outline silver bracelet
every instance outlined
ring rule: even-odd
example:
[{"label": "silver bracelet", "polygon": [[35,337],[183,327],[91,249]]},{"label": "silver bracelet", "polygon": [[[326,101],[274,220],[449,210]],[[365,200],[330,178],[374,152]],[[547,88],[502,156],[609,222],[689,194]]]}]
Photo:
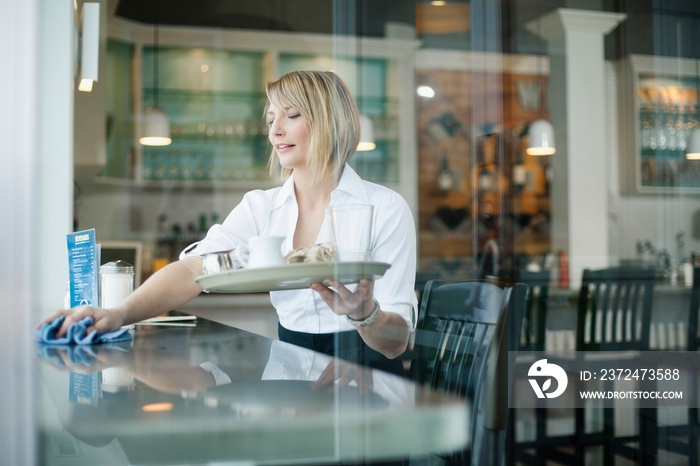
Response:
[{"label": "silver bracelet", "polygon": [[369,325],[373,323],[376,319],[380,310],[380,306],[378,302],[374,300],[375,305],[373,310],[370,315],[363,320],[357,320],[353,319],[347,315],[345,316],[348,323],[349,323],[355,327],[364,327]]}]

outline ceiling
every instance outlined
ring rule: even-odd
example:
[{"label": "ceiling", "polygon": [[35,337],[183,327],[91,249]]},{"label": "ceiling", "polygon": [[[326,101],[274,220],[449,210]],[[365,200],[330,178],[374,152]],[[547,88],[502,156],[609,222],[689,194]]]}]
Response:
[{"label": "ceiling", "polygon": [[[427,0],[141,0],[108,0],[111,10],[118,17],[149,24],[260,30],[309,33],[344,34],[383,37],[386,21],[404,23],[414,27],[425,47],[436,48],[471,49],[472,36],[483,26],[475,19],[480,9],[500,7],[501,20],[496,42],[486,40],[487,51],[514,53],[542,53],[543,44],[525,30],[524,24],[556,8],[563,7],[628,13],[628,17],[621,27],[606,38],[606,55],[611,57],[632,53],[672,56],[698,56],[700,48],[688,46],[696,43],[700,26],[700,0],[501,0],[500,4],[489,0],[448,0],[446,7],[432,7]],[[334,17],[343,17],[343,22],[334,21]],[[665,37],[665,32],[673,31],[673,36]]]},{"label": "ceiling", "polygon": [[[184,0],[110,0],[115,16],[149,24],[206,27],[311,33],[342,34],[383,37],[386,22],[396,22],[412,26],[425,47],[441,48],[470,49],[472,27],[471,6],[476,2],[465,0],[448,0],[445,6],[437,7],[430,5],[430,0],[199,0],[195,2]],[[480,0],[491,9],[500,7],[504,17],[511,17],[504,24],[500,39],[494,45],[494,51],[509,51],[513,31],[520,28],[520,34],[529,34],[521,27],[524,22],[542,13],[563,5],[567,0],[502,0],[500,5],[490,0]],[[344,21],[334,21],[334,17],[342,17]]]},{"label": "ceiling", "polygon": [[200,0],[194,2],[187,0],[119,0],[114,13],[118,16],[141,22],[171,25],[297,32],[326,33],[333,33],[334,29],[333,19],[334,9],[344,8],[347,15],[358,17],[357,24],[365,35],[383,35],[383,25],[385,21],[397,21],[411,24],[415,23],[415,4],[413,0],[346,1],[328,0]]}]

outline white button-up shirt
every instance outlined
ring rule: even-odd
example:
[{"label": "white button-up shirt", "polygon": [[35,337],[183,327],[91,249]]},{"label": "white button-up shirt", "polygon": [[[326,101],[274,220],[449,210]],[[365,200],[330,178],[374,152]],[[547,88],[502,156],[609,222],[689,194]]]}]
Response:
[{"label": "white button-up shirt", "polygon": [[[332,356],[280,341],[272,341],[270,348],[269,358],[260,380],[304,380],[312,382],[318,381],[329,364],[337,360]],[[367,368],[362,368],[371,377],[364,380],[371,380],[371,391],[381,397],[392,405],[403,405],[415,403],[415,395],[414,386],[404,379],[393,374],[378,370]],[[199,365],[212,374],[216,381],[216,371],[210,371],[205,363]],[[221,379],[226,378],[231,382],[228,376],[219,370]],[[351,380],[348,385],[357,387],[357,380]],[[336,379],[335,384],[340,383]]]},{"label": "white button-up shirt", "polygon": [[[416,240],[415,227],[409,207],[401,196],[388,188],[362,180],[352,168],[346,165],[338,185],[331,194],[330,205],[368,203],[374,206],[370,252],[370,261],[390,263],[391,267],[374,283],[374,296],[383,311],[397,313],[405,319],[411,329],[415,328],[417,302],[414,288],[416,265]],[[247,242],[250,237],[264,235],[284,236],[283,250],[285,254],[292,250],[294,234],[298,217],[298,206],[295,194],[292,175],[281,187],[265,190],[255,190],[247,193],[241,203],[236,206],[221,225],[212,226],[203,240],[187,254],[201,255],[211,252],[234,249]],[[278,314],[281,325],[290,330],[311,333],[329,333],[354,329],[343,317],[336,315],[315,291],[308,289],[276,291],[270,292],[271,301]],[[327,215],[320,229],[316,244],[331,241],[331,226]]]}]

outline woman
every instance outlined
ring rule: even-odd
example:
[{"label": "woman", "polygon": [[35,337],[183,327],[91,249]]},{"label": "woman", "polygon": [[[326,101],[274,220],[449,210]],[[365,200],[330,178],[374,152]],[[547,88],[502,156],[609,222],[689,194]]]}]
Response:
[{"label": "woman", "polygon": [[[280,318],[279,339],[331,354],[345,354],[362,362],[388,361],[402,354],[406,349],[409,333],[414,328],[417,303],[413,288],[415,273],[415,228],[409,208],[400,196],[389,189],[362,180],[346,163],[353,155],[359,141],[359,118],[356,105],[345,84],[332,72],[300,71],[290,73],[267,85],[268,103],[266,113],[269,129],[268,136],[273,147],[270,158],[270,173],[280,170],[285,182],[280,188],[250,191],[222,224],[212,227],[205,238],[175,262],[160,270],[113,310],[85,306],[56,312],[41,323],[48,322],[61,315],[68,315],[57,336],[62,336],[70,324],[88,316],[94,319],[94,329],[102,333],[169,311],[187,302],[203,291],[194,278],[202,272],[201,256],[206,253],[236,248],[254,235],[286,235],[285,251],[289,251],[330,240],[330,224],[325,218],[325,208],[330,205],[368,203],[374,206],[370,260],[390,263],[391,267],[377,283],[364,279],[353,291],[339,283],[329,287],[316,283],[310,289],[270,292],[271,300]],[[396,361],[385,368],[399,371]]]}]

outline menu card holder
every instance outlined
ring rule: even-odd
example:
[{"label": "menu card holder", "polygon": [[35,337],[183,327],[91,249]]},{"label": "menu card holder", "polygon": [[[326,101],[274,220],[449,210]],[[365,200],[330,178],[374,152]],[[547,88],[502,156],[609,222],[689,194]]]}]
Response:
[{"label": "menu card holder", "polygon": [[95,230],[92,229],[68,234],[67,240],[69,267],[70,293],[70,308],[81,305],[92,305],[96,306],[99,304],[98,293],[98,288],[97,271],[99,259],[99,250],[95,242]]}]

